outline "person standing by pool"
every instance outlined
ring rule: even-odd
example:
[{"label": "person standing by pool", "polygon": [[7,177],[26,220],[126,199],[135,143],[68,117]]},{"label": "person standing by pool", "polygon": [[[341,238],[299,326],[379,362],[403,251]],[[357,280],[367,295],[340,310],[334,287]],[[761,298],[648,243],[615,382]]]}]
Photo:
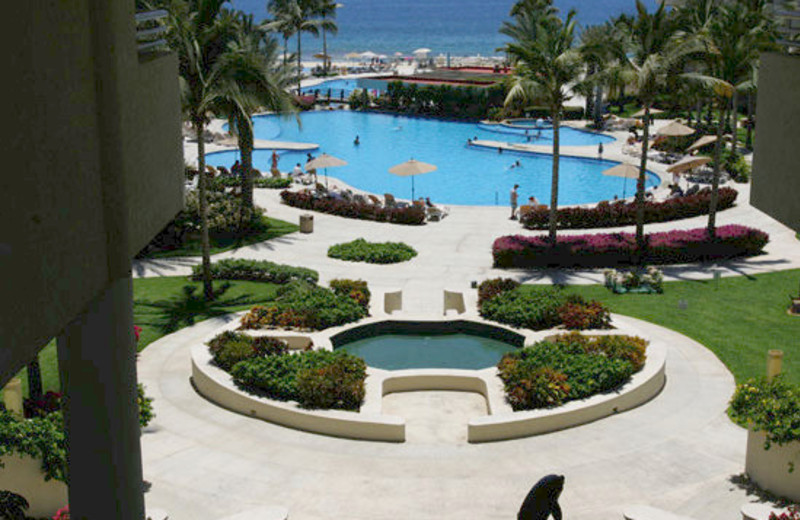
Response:
[{"label": "person standing by pool", "polygon": [[273,175],[277,172],[279,173],[278,166],[278,155],[275,150],[273,150],[271,158],[272,164],[271,169],[271,173],[272,171]]},{"label": "person standing by pool", "polygon": [[600,159],[602,159],[603,151],[603,144],[601,141],[598,145],[598,155]]},{"label": "person standing by pool", "polygon": [[518,191],[519,185],[515,184],[510,193],[510,199],[511,213],[510,220],[516,220],[516,213],[518,202]]}]

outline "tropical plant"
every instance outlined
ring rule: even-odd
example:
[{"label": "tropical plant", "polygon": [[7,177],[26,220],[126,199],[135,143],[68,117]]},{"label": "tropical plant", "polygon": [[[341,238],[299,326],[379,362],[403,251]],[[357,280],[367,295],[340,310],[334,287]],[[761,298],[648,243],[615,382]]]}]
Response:
[{"label": "tropical plant", "polygon": [[571,98],[567,86],[577,84],[583,69],[579,52],[573,47],[576,11],[570,10],[564,21],[556,17],[548,1],[524,0],[515,5],[513,21],[504,23],[500,31],[513,40],[505,46],[505,51],[515,63],[515,74],[512,86],[506,97],[506,105],[512,104],[520,99],[527,100],[539,99],[549,107],[553,130],[552,171],[549,238],[552,243],[556,243],[559,172],[559,129],[564,103]]},{"label": "tropical plant", "polygon": [[331,0],[319,0],[314,13],[321,17],[323,21],[331,23],[323,23],[321,27],[323,44],[323,71],[326,77],[329,71],[330,61],[327,50],[327,34],[337,34],[338,30],[338,26],[335,21],[336,15],[336,10],[343,5]]},{"label": "tropical plant", "polygon": [[29,508],[29,503],[23,496],[3,489],[0,493],[0,518],[10,520],[25,520],[26,518],[24,511]]}]

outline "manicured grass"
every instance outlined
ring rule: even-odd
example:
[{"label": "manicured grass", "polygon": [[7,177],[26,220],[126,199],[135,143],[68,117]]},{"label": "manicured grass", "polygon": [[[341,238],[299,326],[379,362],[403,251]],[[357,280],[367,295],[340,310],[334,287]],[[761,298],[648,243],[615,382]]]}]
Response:
[{"label": "manicured grass", "polygon": [[[139,350],[165,335],[209,318],[248,309],[254,305],[272,301],[275,297],[278,285],[267,283],[243,281],[230,281],[230,287],[209,304],[202,300],[202,283],[189,281],[187,277],[159,277],[159,278],[134,279],[134,323],[142,328],[138,345]],[[44,390],[59,390],[59,381],[55,340],[53,340],[39,354]],[[27,371],[23,369],[18,375],[22,379],[23,395],[27,395]],[[221,290],[224,282],[214,281],[215,292]],[[196,288],[193,294],[186,293],[185,287]]]},{"label": "manicured grass", "polygon": [[[720,280],[665,282],[663,294],[613,294],[602,286],[570,286],[569,290],[607,304],[613,312],[647,320],[685,334],[712,350],[731,371],[738,382],[765,375],[767,350],[772,349],[784,350],[783,371],[788,381],[800,384],[800,318],[787,315],[786,311],[789,306],[789,295],[797,295],[800,278],[800,270],[796,270],[750,276],[727,277]],[[680,300],[686,300],[687,307],[684,311],[677,306]]]},{"label": "manicured grass", "polygon": [[[210,254],[212,255],[229,250],[257,243],[288,234],[299,230],[299,226],[288,222],[268,217],[262,218],[267,225],[266,230],[242,237],[236,237],[221,239],[211,239],[210,247]],[[163,258],[185,256],[200,256],[202,245],[200,237],[192,237],[184,243],[181,248],[167,251],[159,251],[148,254],[146,258]]]}]

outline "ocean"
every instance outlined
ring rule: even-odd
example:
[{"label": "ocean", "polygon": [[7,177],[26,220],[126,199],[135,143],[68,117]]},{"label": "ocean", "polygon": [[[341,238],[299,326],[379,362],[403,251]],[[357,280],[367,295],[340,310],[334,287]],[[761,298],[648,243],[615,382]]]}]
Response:
[{"label": "ocean", "polygon": [[[514,0],[341,0],[342,7],[337,12],[338,35],[328,35],[328,53],[338,60],[348,53],[370,51],[391,56],[398,52],[408,55],[414,50],[423,47],[431,49],[431,56],[449,53],[454,56],[482,55],[487,56],[499,55],[496,49],[505,43],[505,37],[498,32],[507,17]],[[635,13],[635,0],[555,0],[554,4],[565,14],[571,7],[577,10],[578,23],[582,26],[603,23],[619,13]],[[231,0],[233,7],[253,15],[257,22],[266,18],[266,0]],[[322,39],[305,34],[302,38],[303,59],[311,59],[311,54],[322,52]],[[656,0],[643,0],[650,10],[656,6]],[[289,45],[290,49],[297,49],[293,38]]]}]

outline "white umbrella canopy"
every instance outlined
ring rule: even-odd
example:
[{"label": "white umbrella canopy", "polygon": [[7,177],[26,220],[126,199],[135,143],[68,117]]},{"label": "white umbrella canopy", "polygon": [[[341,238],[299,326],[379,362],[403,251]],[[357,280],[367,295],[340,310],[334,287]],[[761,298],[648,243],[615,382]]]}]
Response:
[{"label": "white umbrella canopy", "polygon": [[345,58],[350,59],[356,59],[361,57],[361,54],[356,52],[350,52],[345,55]]},{"label": "white umbrella canopy", "polygon": [[713,160],[711,157],[703,156],[698,156],[685,159],[674,164],[667,168],[667,171],[671,173],[681,173],[709,163]]},{"label": "white umbrella canopy", "polygon": [[431,52],[431,49],[427,48],[420,48],[413,51],[412,54],[416,55],[419,54],[427,54]]},{"label": "white umbrella canopy", "polygon": [[686,136],[695,133],[694,129],[676,121],[673,121],[668,124],[655,133],[660,136]]},{"label": "white umbrella canopy", "polygon": [[625,179],[623,187],[623,199],[625,198],[626,192],[627,178],[636,179],[639,177],[640,167],[627,163],[621,163],[611,168],[607,169],[602,172],[603,175],[621,177]]},{"label": "white umbrella canopy", "polygon": [[347,165],[347,162],[336,157],[324,153],[317,157],[306,163],[306,170],[316,170],[322,168],[326,169],[325,170],[326,187],[328,183],[327,167],[338,167]]},{"label": "white umbrella canopy", "polygon": [[393,174],[399,176],[412,176],[412,202],[414,199],[414,176],[421,174],[428,173],[437,170],[437,166],[412,159],[405,162],[391,167],[388,171]]},{"label": "white umbrella canopy", "polygon": [[[644,117],[645,113],[645,109],[642,109],[637,112],[631,115],[635,118]],[[651,115],[663,113],[665,111],[655,108],[650,108],[650,113]]]},{"label": "white umbrella canopy", "polygon": [[701,137],[691,145],[687,148],[687,152],[691,152],[709,144],[716,142],[717,137],[713,135],[706,135]]},{"label": "white umbrella canopy", "polygon": [[375,53],[371,51],[367,51],[360,53],[359,57],[366,59],[370,59],[378,57],[378,54]]}]

